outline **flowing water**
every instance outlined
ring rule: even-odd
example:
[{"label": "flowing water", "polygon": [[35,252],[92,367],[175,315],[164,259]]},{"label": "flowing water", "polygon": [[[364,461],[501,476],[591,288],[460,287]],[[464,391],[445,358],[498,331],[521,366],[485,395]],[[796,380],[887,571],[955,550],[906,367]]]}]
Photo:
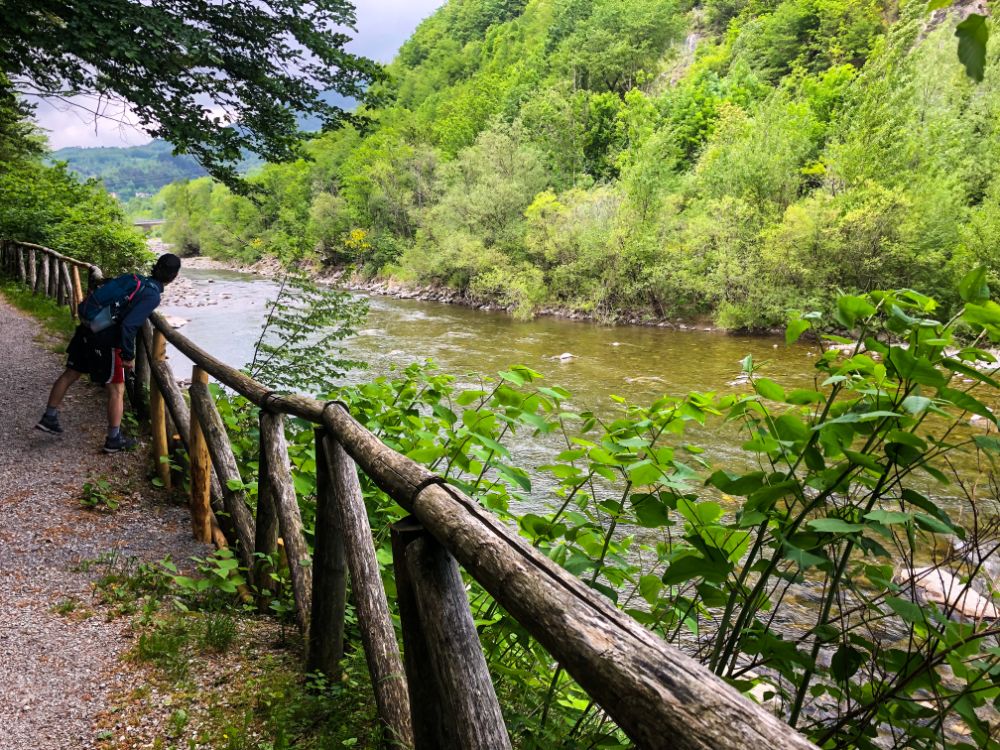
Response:
[{"label": "flowing water", "polygon": [[[368,369],[349,373],[347,380],[359,381],[388,373],[392,367],[432,358],[443,371],[456,375],[460,382],[474,383],[479,375],[491,375],[520,363],[544,374],[547,384],[562,386],[573,394],[571,407],[607,416],[622,408],[609,398],[612,393],[635,403],[647,403],[664,394],[681,396],[690,391],[745,392],[740,362],[748,353],[765,364],[765,374],[789,387],[811,384],[816,350],[806,345],[785,346],[783,338],[730,335],[709,330],[605,325],[551,317],[521,322],[504,313],[483,311],[442,303],[371,296],[369,317],[357,335],[344,343],[349,356],[368,363]],[[226,271],[185,270],[183,287],[168,290],[161,312],[189,320],[179,331],[230,365],[240,367],[252,358],[255,344],[277,287],[274,281],[250,275]],[[722,425],[700,430],[691,436],[706,447],[711,460],[737,459],[738,435]],[[551,442],[519,435],[515,456],[527,468],[544,464],[555,448]],[[171,351],[171,362],[179,378],[190,377],[190,365],[182,355]]]}]

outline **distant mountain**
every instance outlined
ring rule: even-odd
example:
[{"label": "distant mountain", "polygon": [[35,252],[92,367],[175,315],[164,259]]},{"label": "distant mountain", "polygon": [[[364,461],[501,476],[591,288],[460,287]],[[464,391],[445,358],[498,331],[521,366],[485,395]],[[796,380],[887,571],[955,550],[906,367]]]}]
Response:
[{"label": "distant mountain", "polygon": [[207,171],[192,157],[187,155],[173,156],[171,144],[161,140],[155,140],[146,145],[130,147],[68,147],[52,152],[51,161],[65,161],[70,169],[87,178],[98,178],[103,181],[108,191],[117,195],[123,202],[137,195],[152,195],[165,185],[178,180],[192,179],[205,175]]},{"label": "distant mountain", "polygon": [[[69,147],[57,150],[50,157],[52,161],[65,161],[71,170],[86,178],[101,178],[108,191],[114,193],[124,202],[134,197],[151,196],[164,186],[172,182],[197,178],[207,174],[203,167],[190,155],[173,156],[171,143],[161,140],[153,140],[147,145],[128,147]],[[264,162],[254,154],[247,152],[239,166],[239,172],[246,173],[260,167]],[[322,97],[332,104],[351,111],[357,103],[328,91]],[[318,131],[321,123],[318,118],[301,117],[300,126],[305,132]]]}]

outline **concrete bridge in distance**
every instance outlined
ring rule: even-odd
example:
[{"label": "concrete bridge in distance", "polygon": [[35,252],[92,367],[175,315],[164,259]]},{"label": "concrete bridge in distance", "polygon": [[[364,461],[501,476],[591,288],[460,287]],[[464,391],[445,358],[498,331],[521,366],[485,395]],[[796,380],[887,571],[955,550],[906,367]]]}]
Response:
[{"label": "concrete bridge in distance", "polygon": [[164,224],[166,220],[160,219],[144,219],[142,220],[137,220],[133,222],[133,226],[141,229],[148,234],[152,229],[154,227]]}]

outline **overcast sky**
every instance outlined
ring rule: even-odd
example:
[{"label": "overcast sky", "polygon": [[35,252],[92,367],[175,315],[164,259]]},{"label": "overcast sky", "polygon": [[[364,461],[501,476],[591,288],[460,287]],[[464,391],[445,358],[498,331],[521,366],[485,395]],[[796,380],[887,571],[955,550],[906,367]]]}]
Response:
[{"label": "overcast sky", "polygon": [[[353,52],[384,62],[390,61],[402,43],[408,38],[419,22],[431,14],[445,0],[354,0],[357,9],[358,33],[348,48]],[[36,104],[35,120],[46,130],[50,146],[54,150],[69,146],[118,146],[139,145],[150,141],[149,136],[137,128],[120,125],[108,120],[98,119],[95,132],[95,120],[77,107],[58,102],[41,101]],[[120,111],[122,107],[87,99],[80,102],[90,109],[109,107],[109,114],[128,117],[128,113]]]}]

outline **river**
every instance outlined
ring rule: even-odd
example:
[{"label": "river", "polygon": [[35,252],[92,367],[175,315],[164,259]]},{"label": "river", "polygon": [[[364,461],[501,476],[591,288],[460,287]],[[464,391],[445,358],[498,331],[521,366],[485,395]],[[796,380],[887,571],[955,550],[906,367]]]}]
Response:
[{"label": "river", "polygon": [[[462,382],[474,383],[478,375],[491,375],[520,363],[544,374],[547,384],[563,386],[573,394],[572,408],[608,415],[621,408],[609,398],[612,393],[635,403],[647,403],[664,394],[681,395],[693,390],[722,392],[745,391],[740,362],[748,353],[765,365],[766,375],[786,385],[805,386],[811,382],[817,348],[801,344],[788,347],[781,338],[731,335],[711,330],[605,325],[549,316],[521,322],[502,312],[489,312],[435,302],[371,296],[369,317],[355,336],[344,342],[350,357],[366,362],[369,368],[349,373],[347,380],[356,382],[388,373],[391,368],[430,358]],[[167,290],[160,312],[189,320],[179,331],[230,365],[240,368],[251,359],[259,332],[278,287],[274,280],[233,271],[185,269],[183,285]],[[697,442],[706,444],[711,460],[735,459],[739,449],[736,433],[720,425],[697,431]],[[551,454],[551,444],[521,439],[516,453],[526,467],[542,465]],[[190,367],[185,357],[170,349],[170,360],[179,378],[190,378]]]}]

